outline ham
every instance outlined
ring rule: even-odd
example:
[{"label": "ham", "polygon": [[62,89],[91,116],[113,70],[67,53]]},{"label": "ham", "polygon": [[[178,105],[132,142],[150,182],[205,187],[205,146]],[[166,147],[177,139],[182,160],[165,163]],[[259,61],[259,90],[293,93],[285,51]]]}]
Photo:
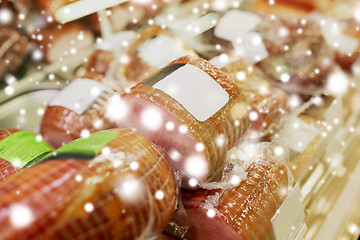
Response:
[{"label": "ham", "polygon": [[[20,170],[21,168],[18,167],[12,164],[8,161],[0,157],[0,172],[1,176],[0,180],[3,181],[9,177],[10,175],[14,174]],[[6,138],[12,134],[18,131],[19,130],[12,129],[9,129],[5,130],[1,130],[0,133],[0,141],[4,140]]]},{"label": "ham", "polygon": [[67,57],[71,57],[73,55],[90,46],[94,43],[95,39],[94,34],[89,30],[82,25],[78,23],[69,23],[69,24],[50,26],[42,29],[38,32],[32,33],[32,39],[38,44],[40,49],[44,52],[44,56],[45,60],[49,63],[53,63],[61,60]]},{"label": "ham", "polygon": [[8,180],[5,184],[0,184],[0,190],[3,194],[0,200],[0,222],[2,226],[0,233],[3,239],[116,239],[134,239],[159,234],[168,223],[174,211],[176,198],[175,179],[170,167],[161,150],[144,137],[128,129],[116,129],[111,131],[118,133],[101,151],[93,160],[62,159],[47,161],[36,165]]},{"label": "ham", "polygon": [[306,95],[311,95],[321,93],[326,83],[326,77],[333,68],[335,64],[333,57],[334,51],[329,48],[320,32],[320,27],[314,22],[310,20],[303,22],[299,19],[292,20],[279,18],[274,20],[267,20],[263,22],[258,26],[257,31],[262,37],[267,50],[270,56],[257,64],[270,78],[277,85],[290,92]]},{"label": "ham", "polygon": [[[198,58],[183,57],[175,61],[156,75],[137,85],[120,97],[127,109],[127,113],[118,121],[118,125],[125,125],[134,129],[148,138],[166,151],[175,170],[181,170],[182,174],[192,179],[191,185],[196,185],[196,181],[204,181],[210,178],[224,163],[226,151],[237,144],[249,127],[249,121],[247,115],[248,105],[243,94],[228,76],[205,60]],[[185,181],[183,186],[189,184]]]},{"label": "ham", "polygon": [[189,227],[184,238],[193,240],[202,239],[207,239],[211,240],[220,239],[227,240],[262,239],[270,239],[274,238],[271,219],[286,197],[287,196],[288,180],[286,167],[263,155],[254,161],[247,170],[247,178],[241,182],[238,186],[225,190],[201,190],[194,192],[183,192],[182,199],[186,215],[185,219],[181,210],[177,211],[174,215],[173,220],[177,225]]},{"label": "ham", "polygon": [[25,23],[25,22],[28,18],[30,10],[32,6],[31,1],[29,0],[2,0],[0,3],[0,9],[3,11],[9,11],[10,15],[9,22],[2,22],[2,24],[14,27],[18,27],[17,26]]},{"label": "ham", "polygon": [[27,167],[27,164],[52,152],[53,149],[41,140],[37,140],[35,134],[25,131],[14,129],[4,129],[0,131],[0,182],[5,180],[15,173],[19,172],[22,168]]},{"label": "ham", "polygon": [[143,80],[157,72],[159,70],[178,58],[188,55],[197,56],[194,52],[182,42],[174,37],[171,33],[156,25],[152,25],[144,29],[141,33],[139,38],[130,45],[127,55],[130,60],[124,64],[120,64],[117,73],[119,79],[121,74],[122,76],[133,85]]},{"label": "ham", "polygon": [[83,67],[85,68],[86,73],[95,73],[100,75],[100,77],[104,78],[109,69],[111,64],[114,59],[114,55],[113,52],[105,50],[100,49],[96,49],[92,54],[84,65]]},{"label": "ham", "polygon": [[240,90],[245,94],[248,101],[253,110],[254,111],[248,115],[251,121],[251,128],[262,135],[271,130],[271,128],[280,124],[280,121],[288,109],[288,101],[286,93],[280,89],[271,85],[267,78],[258,68],[249,66],[240,61],[236,61],[222,68],[234,81]]},{"label": "ham", "polygon": [[13,73],[17,71],[23,62],[23,61],[27,54],[28,50],[27,46],[28,42],[27,37],[18,31],[12,28],[4,26],[0,26],[0,80],[6,73]]},{"label": "ham", "polygon": [[115,94],[114,91],[107,87],[106,85],[89,78],[95,76],[97,79],[100,75],[96,73],[91,73],[72,82],[55,97],[50,103],[45,112],[41,122],[40,130],[44,140],[56,148],[75,139],[79,138],[83,134],[88,134],[96,131],[115,127],[114,121],[107,116],[107,108],[109,103]]}]

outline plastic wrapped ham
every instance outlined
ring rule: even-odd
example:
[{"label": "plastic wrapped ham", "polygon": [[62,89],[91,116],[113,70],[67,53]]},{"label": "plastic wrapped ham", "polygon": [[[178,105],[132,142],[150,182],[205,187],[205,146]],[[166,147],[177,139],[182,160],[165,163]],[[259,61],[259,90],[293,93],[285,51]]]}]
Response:
[{"label": "plastic wrapped ham", "polygon": [[[100,3],[88,1],[83,3],[77,0],[36,0],[37,4],[40,10],[43,10],[47,16],[53,17],[60,22],[66,22],[92,14],[83,20],[89,24],[94,30],[99,31],[101,23],[101,18],[105,16],[110,24],[111,29],[113,32],[117,32],[133,26],[138,26],[146,20],[153,17],[160,12],[161,12],[164,7],[171,2],[162,0],[144,1],[133,0],[127,1],[111,1]],[[106,9],[107,13],[106,15],[101,15],[95,12],[101,11]],[[84,8],[92,9],[87,11],[83,11]]]},{"label": "plastic wrapped ham", "polygon": [[33,161],[37,161],[39,159],[52,152],[54,150],[34,134],[29,132],[15,129],[4,129],[0,131],[0,182],[5,180],[11,175],[16,173]]},{"label": "plastic wrapped ham", "polygon": [[6,25],[14,27],[16,27],[20,26],[25,23],[28,18],[31,8],[32,5],[30,0],[2,0],[0,3],[0,13],[1,11],[3,17],[1,18],[0,22],[2,25]]},{"label": "plastic wrapped ham", "polygon": [[134,129],[148,138],[166,151],[175,170],[180,170],[190,181],[184,182],[184,186],[188,185],[195,187],[198,181],[204,181],[210,178],[217,170],[223,166],[226,152],[237,143],[249,128],[248,105],[242,93],[228,76],[205,60],[198,58],[183,57],[175,61],[150,78],[132,88],[121,96],[121,101],[124,108],[123,115],[118,123]]},{"label": "plastic wrapped ham", "polygon": [[274,234],[271,219],[288,194],[288,181],[287,170],[285,166],[276,162],[270,158],[262,155],[252,162],[246,171],[247,175],[245,179],[241,181],[239,185],[229,189],[201,190],[194,192],[183,192],[182,200],[184,206],[185,218],[181,209],[176,212],[173,218],[174,223],[179,226],[183,226],[188,228],[184,238],[189,239],[230,239],[237,239],[241,240],[246,239],[274,239]]},{"label": "plastic wrapped ham", "polygon": [[[3,196],[0,201],[0,220],[2,227],[0,231],[2,239],[34,239],[38,238],[47,239],[133,239],[142,238],[158,234],[165,228],[173,213],[176,199],[175,180],[172,171],[161,150],[142,136],[128,129],[114,129],[116,130],[98,132],[85,139],[80,139],[57,151],[58,156],[73,155],[81,159],[63,159],[47,161],[36,165],[20,173],[0,186]],[[93,154],[97,156],[89,161],[88,159]]]},{"label": "plastic wrapped ham", "polygon": [[234,81],[238,87],[247,98],[250,106],[252,107],[252,112],[250,112],[249,117],[251,121],[251,128],[257,133],[258,137],[266,135],[275,127],[280,125],[280,121],[288,110],[288,95],[280,89],[275,87],[268,81],[266,76],[256,67],[250,66],[245,64],[241,61],[236,61],[222,68]]},{"label": "plastic wrapped ham", "polygon": [[82,25],[77,23],[68,23],[70,24],[50,26],[39,30],[31,34],[32,40],[36,42],[44,54],[44,58],[47,62],[52,63],[63,60],[65,57],[70,57],[83,50],[90,47],[94,42],[95,38],[93,33]]},{"label": "plastic wrapped ham", "polygon": [[120,79],[124,78],[129,82],[127,86],[132,86],[150,76],[173,61],[179,58],[187,55],[192,56],[196,56],[196,54],[180,40],[176,38],[171,33],[156,25],[149,26],[142,31],[139,38],[134,41],[130,46],[126,56],[127,60],[121,63],[115,73],[116,78]]},{"label": "plastic wrapped ham", "polygon": [[45,112],[41,122],[41,133],[45,141],[56,148],[82,136],[86,136],[91,133],[96,131],[115,127],[114,120],[108,115],[110,111],[114,111],[114,109],[110,109],[108,108],[115,95],[115,91],[98,81],[89,78],[92,76],[99,77],[99,74],[90,73],[82,78],[77,79],[73,81],[60,92],[49,104]]},{"label": "plastic wrapped ham", "polygon": [[0,25],[0,80],[7,73],[13,73],[18,70],[22,63],[28,51],[28,46],[27,48],[28,41],[27,37],[18,31],[12,28]]},{"label": "plastic wrapped ham", "polygon": [[[270,15],[258,15],[253,13],[236,10],[232,10],[225,14],[220,20],[214,31],[214,37],[227,40],[232,44],[233,49],[230,54],[238,57],[248,63],[253,64],[257,64],[270,78],[275,84],[280,86],[286,90],[293,93],[308,94],[315,94],[321,92],[326,83],[326,77],[335,64],[334,59],[334,51],[327,44],[323,36],[320,32],[320,27],[317,23],[306,18],[280,17],[271,18]],[[233,24],[236,22],[249,22],[248,27],[244,27],[240,24]]]}]

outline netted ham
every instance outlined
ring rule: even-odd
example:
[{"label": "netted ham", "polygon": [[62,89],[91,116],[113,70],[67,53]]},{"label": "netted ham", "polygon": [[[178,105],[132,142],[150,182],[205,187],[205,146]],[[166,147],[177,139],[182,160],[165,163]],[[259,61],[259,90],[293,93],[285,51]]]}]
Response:
[{"label": "netted ham", "polygon": [[27,46],[28,42],[28,38],[18,31],[12,28],[4,26],[0,26],[0,79],[7,73],[13,73],[18,70],[28,52]]},{"label": "netted ham", "polygon": [[182,197],[186,215],[182,217],[182,211],[177,211],[174,215],[173,221],[178,225],[188,227],[185,238],[190,240],[201,239],[206,239],[213,240],[217,239],[232,240],[237,239],[241,240],[248,239],[274,239],[273,230],[271,222],[271,218],[287,196],[288,188],[288,179],[286,167],[265,156],[261,156],[251,164],[247,171],[247,178],[237,186],[233,188],[225,190],[201,190],[194,192],[184,192]]},{"label": "netted ham", "polygon": [[31,34],[33,40],[38,44],[40,49],[44,52],[44,57],[47,62],[53,63],[80,52],[93,44],[95,39],[93,33],[82,25],[77,23],[70,23],[63,25],[51,26],[40,30]]},{"label": "netted ham", "polygon": [[250,106],[252,107],[252,112],[249,113],[249,117],[251,121],[251,126],[253,130],[265,133],[273,127],[280,124],[280,120],[288,108],[288,102],[287,95],[281,90],[271,85],[264,74],[260,70],[255,67],[248,66],[241,61],[237,61],[228,65],[221,69],[224,71],[232,78],[238,87],[246,97]]},{"label": "netted ham", "polygon": [[38,8],[46,13],[46,15],[50,16],[54,16],[56,11],[60,8],[72,2],[74,2],[74,0],[36,0],[36,3]]},{"label": "netted ham", "polygon": [[15,129],[4,129],[0,131],[0,182],[6,180],[10,176],[18,172],[29,163],[48,154],[52,152],[52,148],[39,139],[36,138],[36,135],[29,132]]},{"label": "netted ham", "polygon": [[117,75],[123,75],[125,79],[133,83],[132,85],[141,81],[150,76],[173,61],[181,57],[188,55],[197,56],[194,52],[182,42],[174,37],[171,33],[157,25],[147,27],[140,36],[130,47],[127,54],[129,60],[119,65],[117,72]]},{"label": "netted ham", "polygon": [[324,159],[326,140],[325,142],[322,134],[325,130],[325,127],[322,121],[320,121],[312,117],[305,115],[299,115],[298,117],[294,117],[287,120],[282,128],[282,137],[284,140],[284,146],[287,146],[289,149],[289,160],[288,166],[293,175],[297,181],[301,183],[309,175],[308,169],[319,159]]},{"label": "netted ham", "polygon": [[334,62],[333,57],[334,51],[328,46],[320,32],[320,28],[316,23],[309,20],[305,21],[297,20],[276,19],[264,21],[257,26],[257,30],[261,35],[269,55],[269,57],[261,61],[258,65],[264,72],[274,80],[276,84],[288,91],[303,94],[315,94],[321,92],[326,83],[326,77],[334,66]]},{"label": "netted ham", "polygon": [[324,11],[328,10],[331,5],[334,1],[330,0],[315,1],[309,0],[291,0],[293,1],[285,0],[280,0],[275,3],[277,4],[288,4],[292,6],[294,7],[292,8],[300,7],[301,9],[301,7],[309,9],[312,11]]},{"label": "netted ham", "polygon": [[357,47],[354,52],[346,53],[336,52],[335,55],[335,61],[345,70],[349,72],[351,72],[353,64],[355,63],[358,58],[359,60],[360,52],[360,46],[359,42],[360,38],[360,24],[358,21],[352,20],[348,20],[347,22],[346,20],[347,27],[344,32],[346,35],[354,39],[358,39],[358,43]]},{"label": "netted ham", "polygon": [[132,88],[129,92],[122,95],[121,99],[122,105],[126,106],[126,110],[119,122],[120,125],[124,124],[129,127],[134,129],[148,138],[166,151],[175,170],[180,169],[184,175],[191,179],[190,185],[196,185],[196,181],[204,181],[214,174],[224,163],[226,151],[236,145],[249,127],[248,105],[243,94],[228,76],[205,60],[198,58],[183,57],[175,61],[157,74]]},{"label": "netted ham", "polygon": [[173,213],[176,199],[175,180],[172,171],[161,150],[144,137],[128,129],[111,130],[119,134],[108,143],[97,157],[91,160],[61,159],[44,162],[27,169],[0,186],[2,197],[0,201],[0,222],[2,226],[0,233],[2,239],[136,239],[159,234],[168,223]]},{"label": "netted ham", "polygon": [[[268,15],[273,14],[278,17],[283,18],[300,18],[308,14],[312,11],[313,11],[314,7],[307,4],[299,3],[299,1],[292,1],[282,0],[278,1],[277,0],[275,4],[270,4],[269,1],[263,0],[253,0],[249,5],[249,10],[256,13],[263,15]],[[307,0],[306,1],[302,1],[300,0],[300,2],[307,2]],[[317,1],[315,2],[319,2],[321,1]]]},{"label": "netted ham", "polygon": [[115,111],[116,109],[109,109],[110,103],[114,96],[114,91],[103,84],[94,80],[87,78],[88,75],[85,76],[72,82],[66,87],[51,101],[44,114],[41,123],[41,128],[40,130],[44,140],[56,148],[73,140],[99,130],[107,129],[117,126],[109,115],[109,111]]},{"label": "netted ham", "polygon": [[[260,67],[273,83],[278,86],[289,92],[304,95],[321,94],[324,88],[328,74],[333,70],[336,65],[334,58],[335,50],[329,45],[328,40],[321,34],[325,31],[317,22],[303,14],[287,16],[277,15],[276,12],[266,9],[270,11],[264,13],[260,10],[258,14],[251,12],[236,10],[231,10],[222,16],[214,30],[213,42],[219,44],[217,56],[222,53],[229,55],[230,59],[241,60],[248,64],[255,64]],[[274,4],[274,9],[288,13],[285,9],[293,7]]]},{"label": "netted ham", "polygon": [[[0,157],[0,172],[1,176],[0,181],[2,181],[6,179],[13,174],[19,171],[21,168],[16,166],[12,164],[8,161]],[[18,131],[18,130],[13,129],[9,129],[7,130],[0,130],[0,141],[1,141],[9,136],[14,133]]]},{"label": "netted ham", "polygon": [[0,3],[0,9],[3,16],[8,16],[6,17],[2,17],[1,22],[2,25],[6,25],[16,27],[19,25],[23,24],[26,20],[29,14],[31,7],[31,1],[29,0],[2,0]]},{"label": "netted ham", "polygon": [[93,52],[93,53],[89,58],[87,62],[84,65],[85,71],[88,73],[96,73],[103,77],[104,78],[109,69],[111,64],[114,59],[114,53],[109,51],[98,49]]}]

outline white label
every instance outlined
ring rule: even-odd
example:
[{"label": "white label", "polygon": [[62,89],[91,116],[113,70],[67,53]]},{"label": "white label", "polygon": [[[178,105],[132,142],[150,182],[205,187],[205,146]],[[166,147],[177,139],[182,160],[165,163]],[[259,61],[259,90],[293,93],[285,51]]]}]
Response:
[{"label": "white label", "polygon": [[186,64],[170,74],[152,86],[164,92],[173,98],[186,108],[198,121],[205,121],[226,105],[229,100],[229,95],[215,80],[202,70],[190,64]]},{"label": "white label", "polygon": [[286,145],[290,147],[293,150],[300,153],[304,151],[313,139],[320,134],[320,130],[314,126],[310,124],[299,118],[293,118],[285,124],[283,131],[284,139],[286,139]]},{"label": "white label", "polygon": [[93,80],[88,79],[84,79],[80,78],[82,79],[77,79],[72,82],[67,86],[50,102],[49,106],[53,106],[57,105],[62,107],[67,108],[81,115],[95,102],[98,97],[102,95],[107,88],[100,83]]},{"label": "white label", "polygon": [[188,54],[186,50],[184,50],[180,42],[178,42],[174,39],[165,35],[161,35],[153,39],[150,39],[144,42],[139,48],[139,52],[138,54],[148,65],[157,67],[158,68],[163,68],[171,62],[175,60]]},{"label": "white label", "polygon": [[99,43],[97,44],[97,48],[100,49],[108,51],[112,51],[114,52],[123,48],[124,44],[126,45],[134,41],[135,40],[137,35],[136,32],[132,31],[122,31],[120,32],[115,34],[110,37],[103,40]]},{"label": "white label", "polygon": [[226,54],[221,54],[221,55],[213,57],[214,58],[209,59],[209,62],[218,68],[222,68],[230,64],[239,60],[241,59],[239,57],[229,56]]},{"label": "white label", "polygon": [[235,51],[235,53],[243,58],[245,62],[250,64],[254,64],[268,57],[268,53],[266,48],[264,44],[263,43],[262,38],[258,33],[254,32],[249,32],[249,33],[236,40],[232,41]]},{"label": "white label", "polygon": [[249,32],[253,30],[262,20],[258,15],[252,13],[235,10],[231,10],[221,18],[218,24],[215,29],[214,33],[217,37],[225,39],[229,41],[236,41],[237,38],[244,36]]},{"label": "white label", "polygon": [[305,233],[304,229],[306,226],[304,222],[305,218],[304,210],[299,184],[296,184],[283,203],[274,215],[271,220],[273,226],[274,232],[276,239],[301,239],[301,236],[299,236],[299,233]]}]

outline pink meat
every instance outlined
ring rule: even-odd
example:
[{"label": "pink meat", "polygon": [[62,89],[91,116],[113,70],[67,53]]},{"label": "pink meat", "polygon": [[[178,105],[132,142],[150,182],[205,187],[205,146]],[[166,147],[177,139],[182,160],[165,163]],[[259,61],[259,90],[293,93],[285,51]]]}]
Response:
[{"label": "pink meat", "polygon": [[[2,195],[0,202],[0,235],[2,239],[130,239],[160,234],[171,218],[175,207],[176,195],[175,179],[170,167],[160,149],[142,136],[128,129],[114,129],[120,134],[105,146],[111,151],[107,155],[101,154],[91,161],[68,159],[48,161],[34,166],[9,179],[5,184],[0,184],[0,191]],[[131,167],[133,162],[138,162],[138,168]],[[156,197],[159,190],[163,193],[162,197]]]},{"label": "pink meat", "polygon": [[[180,226],[188,226],[189,228],[185,237],[189,240],[205,239],[214,240],[220,239],[224,240],[263,239],[271,239],[273,236],[271,218],[282,203],[286,196],[288,184],[286,168],[266,157],[263,156],[254,161],[247,171],[247,178],[241,182],[239,186],[226,190],[202,190],[195,192],[183,192],[183,202],[186,214],[185,219],[181,211],[177,211],[173,217],[173,221]],[[213,197],[216,193],[219,195],[218,201],[209,201],[209,197]]]},{"label": "pink meat", "polygon": [[[173,64],[181,63],[186,64],[191,64],[201,69],[211,76],[229,95],[230,100],[225,106],[204,122],[200,122],[192,115],[178,102],[160,90],[150,86],[140,83],[131,89],[130,92],[122,95],[122,100],[128,108],[128,113],[119,124],[124,124],[142,134],[166,151],[175,170],[180,169],[185,176],[189,177],[193,177],[201,181],[206,180],[211,176],[223,165],[226,153],[226,151],[235,145],[245,133],[249,126],[249,121],[246,115],[247,104],[242,94],[231,79],[225,74],[203,59],[184,57],[173,62]],[[142,120],[142,114],[150,109],[159,114],[162,124],[156,129],[147,126]],[[199,174],[195,176],[188,173],[184,167],[186,162],[194,156],[203,160],[205,163]],[[216,143],[219,137],[224,138],[224,143],[220,146]],[[198,143],[203,144],[204,150],[197,150]],[[166,127],[168,123],[174,124],[171,128]]]}]

